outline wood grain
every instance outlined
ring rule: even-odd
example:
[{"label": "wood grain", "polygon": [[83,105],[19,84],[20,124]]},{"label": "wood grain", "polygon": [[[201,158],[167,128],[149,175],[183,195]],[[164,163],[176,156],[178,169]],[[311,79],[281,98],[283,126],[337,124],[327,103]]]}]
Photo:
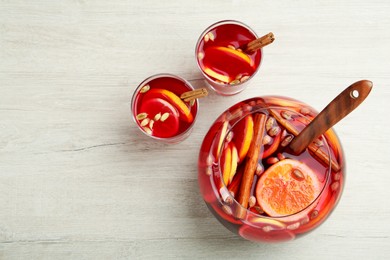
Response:
[{"label": "wood grain", "polygon": [[367,80],[362,80],[352,84],[344,90],[327,105],[290,143],[289,147],[294,154],[300,154],[316,139],[330,129],[337,123],[359,106],[368,96],[372,88],[372,82]]},{"label": "wood grain", "polygon": [[[0,0],[0,259],[224,259],[228,258],[267,259],[385,259],[390,257],[390,234],[388,198],[390,194],[390,177],[388,173],[390,86],[390,2],[385,0],[369,1],[253,1],[153,1],[87,1],[83,0],[55,1]],[[375,88],[365,102],[335,128],[344,148],[348,174],[344,193],[338,206],[328,221],[312,233],[294,242],[280,245],[255,244],[239,239],[217,222],[207,209],[200,196],[197,181],[197,158],[200,145],[207,130],[220,113],[240,100],[259,95],[280,95],[293,97],[309,104],[320,110],[346,86],[362,78],[373,81]],[[130,100],[135,87],[148,76],[163,72],[173,73],[188,79],[197,89],[205,86],[195,62],[194,49],[198,36],[207,26],[221,19],[237,19],[251,26],[260,36],[273,31],[278,39],[266,48],[260,70],[249,87],[239,95],[224,97],[211,93],[200,101],[200,113],[193,132],[188,139],[178,145],[166,145],[153,142],[142,135],[130,118]]]}]

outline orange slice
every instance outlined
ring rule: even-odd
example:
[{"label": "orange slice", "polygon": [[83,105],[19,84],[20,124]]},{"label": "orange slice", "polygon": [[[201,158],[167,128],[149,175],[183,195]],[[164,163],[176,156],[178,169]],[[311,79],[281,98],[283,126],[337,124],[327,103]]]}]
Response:
[{"label": "orange slice", "polygon": [[186,122],[191,123],[194,119],[190,109],[180,98],[179,96],[178,96],[174,93],[168,90],[164,89],[151,89],[145,93],[145,100],[147,95],[149,99],[155,97],[159,98],[163,98],[166,100],[177,109],[180,115],[180,118]]},{"label": "orange slice", "polygon": [[206,74],[212,78],[225,83],[229,83],[236,79],[237,73],[237,69],[232,69],[237,67],[244,71],[250,72],[249,74],[253,73],[255,69],[254,61],[245,53],[237,50],[222,46],[212,46],[205,50],[204,58],[201,63],[202,65],[202,69]]},{"label": "orange slice", "polygon": [[226,83],[230,82],[230,80],[229,76],[218,73],[207,67],[205,67],[204,70],[205,73],[211,77],[216,79],[222,82]]},{"label": "orange slice", "polygon": [[229,54],[240,59],[241,59],[246,62],[251,66],[253,66],[253,62],[249,56],[246,53],[238,51],[238,50],[222,46],[215,47],[216,50],[223,52],[227,54]]},{"label": "orange slice", "polygon": [[256,189],[256,197],[259,204],[267,214],[273,217],[278,217],[290,215],[298,212],[309,206],[318,196],[321,190],[321,186],[317,176],[306,164],[292,159],[285,159],[273,165],[264,172],[257,184]]}]

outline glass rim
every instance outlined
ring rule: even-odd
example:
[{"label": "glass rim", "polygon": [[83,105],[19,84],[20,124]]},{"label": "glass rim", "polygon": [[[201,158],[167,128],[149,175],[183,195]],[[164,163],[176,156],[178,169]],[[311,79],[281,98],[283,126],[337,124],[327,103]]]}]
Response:
[{"label": "glass rim", "polygon": [[[226,133],[223,139],[222,145],[219,151],[219,155],[217,167],[217,173],[213,173],[218,175],[223,189],[231,195],[227,195],[232,198],[233,203],[242,208],[246,213],[246,217],[241,220],[245,221],[249,216],[253,217],[271,219],[280,220],[284,220],[290,217],[296,216],[300,214],[306,210],[312,207],[313,211],[315,208],[315,203],[317,203],[319,199],[324,192],[330,180],[332,170],[331,169],[331,160],[329,160],[329,163],[326,167],[326,176],[324,180],[320,191],[318,195],[313,199],[311,203],[304,208],[297,212],[287,215],[273,217],[264,215],[257,213],[252,212],[249,208],[244,208],[230,193],[223,179],[221,163],[222,152],[229,134],[232,130],[236,124],[237,124],[247,116],[256,113],[260,112],[267,115],[270,113],[266,112],[269,109],[278,109],[282,108],[290,112],[297,114],[310,121],[312,121],[301,113],[290,108],[276,105],[270,106],[257,108],[242,115],[239,118],[230,128]],[[327,154],[330,159],[332,158],[329,145],[327,140],[324,134],[318,136],[324,141],[324,145],[326,149]],[[223,199],[220,201],[223,205],[225,202],[222,197],[221,191],[217,189],[218,196],[216,196]],[[210,178],[214,183],[216,182],[214,178]]]},{"label": "glass rim", "polygon": [[190,82],[183,78],[174,74],[168,73],[160,73],[149,76],[145,79],[135,88],[131,101],[130,108],[132,116],[133,121],[137,126],[140,131],[145,135],[155,140],[166,142],[172,142],[170,143],[179,142],[183,140],[179,139],[189,133],[192,129],[197,119],[199,108],[199,99],[195,99],[196,108],[196,112],[194,116],[194,119],[188,127],[188,128],[179,134],[169,137],[158,137],[151,135],[147,134],[146,132],[142,130],[139,124],[135,114],[135,107],[136,103],[135,101],[137,94],[142,87],[149,82],[155,79],[160,78],[166,77],[171,78],[178,80],[182,82],[189,87],[189,91],[194,90],[194,88]]},{"label": "glass rim", "polygon": [[247,83],[257,74],[262,63],[264,57],[264,53],[262,49],[262,48],[258,50],[261,54],[261,58],[259,62],[259,64],[257,64],[256,68],[252,75],[250,75],[248,79],[245,81],[232,85],[227,84],[216,81],[206,74],[201,67],[199,63],[198,54],[198,48],[204,37],[209,31],[221,25],[230,24],[238,25],[243,27],[246,29],[255,36],[256,39],[259,38],[255,31],[249,26],[246,24],[240,21],[231,19],[226,19],[228,20],[221,20],[214,23],[207,27],[201,34],[196,43],[195,48],[195,55],[196,63],[198,68],[206,79],[221,87],[227,87],[225,86],[231,87],[240,86]]}]

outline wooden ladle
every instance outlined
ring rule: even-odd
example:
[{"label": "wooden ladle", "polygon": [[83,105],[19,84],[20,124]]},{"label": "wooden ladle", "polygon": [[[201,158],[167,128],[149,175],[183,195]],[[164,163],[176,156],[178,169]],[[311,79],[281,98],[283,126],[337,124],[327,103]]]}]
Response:
[{"label": "wooden ladle", "polygon": [[365,80],[356,82],[344,90],[321,111],[290,143],[289,148],[293,154],[300,154],[317,138],[324,133],[351,112],[362,103],[371,91],[373,84],[371,81]]}]

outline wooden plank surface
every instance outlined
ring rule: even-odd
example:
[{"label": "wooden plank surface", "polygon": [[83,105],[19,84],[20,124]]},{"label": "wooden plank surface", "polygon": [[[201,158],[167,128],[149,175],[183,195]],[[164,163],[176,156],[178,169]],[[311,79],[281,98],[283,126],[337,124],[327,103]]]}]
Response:
[{"label": "wooden plank surface", "polygon": [[[382,259],[390,257],[390,209],[387,205],[390,194],[389,154],[390,68],[390,1],[192,1],[64,1],[14,1],[0,0],[0,259],[224,259],[229,258],[246,259]],[[238,101],[255,96],[276,94],[293,97],[308,103],[320,110],[349,84],[361,79],[371,79],[374,83],[374,89],[366,101],[355,111],[335,127],[343,145],[347,164],[347,181],[341,201],[328,221],[308,236],[289,243],[276,245],[256,244],[239,239],[216,221],[200,198],[197,180],[197,158],[200,145],[209,127],[219,114]],[[130,100],[135,87],[145,78],[155,73],[170,72],[186,78],[197,87],[205,86],[194,59],[194,49],[198,36],[207,26],[221,19],[235,19],[247,23],[260,35],[273,31],[276,38],[274,43],[266,48],[260,71],[246,91],[231,97],[222,97],[212,93],[208,98],[201,100],[201,110],[192,135],[179,145],[164,145],[149,140],[139,133],[130,117]]]}]

